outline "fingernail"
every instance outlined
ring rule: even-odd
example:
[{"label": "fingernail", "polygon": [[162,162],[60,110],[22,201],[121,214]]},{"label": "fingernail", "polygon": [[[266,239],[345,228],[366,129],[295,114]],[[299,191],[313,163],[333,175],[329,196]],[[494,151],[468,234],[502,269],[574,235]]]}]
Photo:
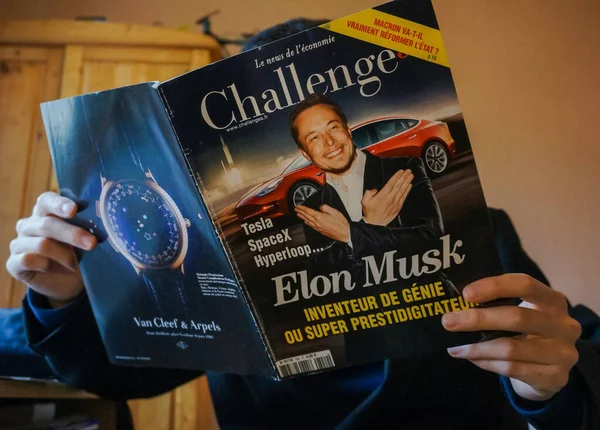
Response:
[{"label": "fingernail", "polygon": [[67,203],[63,203],[61,207],[63,214],[68,215],[72,211],[73,207],[73,203],[69,203],[71,202]]},{"label": "fingernail", "polygon": [[445,328],[451,328],[459,324],[460,320],[460,317],[455,313],[448,313],[443,315],[442,320],[442,324],[443,324]]},{"label": "fingernail", "polygon": [[95,239],[94,239],[91,237],[83,237],[81,240],[81,242],[84,248],[88,250],[92,249],[95,243]]},{"label": "fingernail", "polygon": [[463,290],[463,297],[468,301],[473,302],[477,302],[478,293],[477,288],[473,285],[467,285]]},{"label": "fingernail", "polygon": [[462,354],[464,348],[462,346],[458,346],[456,347],[452,347],[447,349],[448,354],[454,357],[460,357]]}]

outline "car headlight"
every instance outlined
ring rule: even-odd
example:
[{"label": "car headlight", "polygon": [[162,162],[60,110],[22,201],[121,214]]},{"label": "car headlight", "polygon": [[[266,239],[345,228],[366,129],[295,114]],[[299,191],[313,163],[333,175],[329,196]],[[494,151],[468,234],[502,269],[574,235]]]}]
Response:
[{"label": "car headlight", "polygon": [[275,190],[283,180],[283,178],[279,178],[268,183],[258,192],[257,197],[261,197]]}]

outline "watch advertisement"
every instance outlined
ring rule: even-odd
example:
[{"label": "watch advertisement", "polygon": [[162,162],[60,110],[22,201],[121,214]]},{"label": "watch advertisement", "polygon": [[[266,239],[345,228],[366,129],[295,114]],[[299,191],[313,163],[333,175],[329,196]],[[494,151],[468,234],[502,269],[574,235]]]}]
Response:
[{"label": "watch advertisement", "polygon": [[[61,193],[77,202],[80,210],[71,222],[93,233],[99,240],[99,245],[92,251],[81,254],[81,270],[100,330],[112,360],[123,364],[196,368],[203,366],[254,373],[267,369],[264,349],[250,312],[204,205],[191,178],[161,103],[152,84],[148,83],[49,103],[42,106]],[[248,350],[240,355],[240,347]]]}]

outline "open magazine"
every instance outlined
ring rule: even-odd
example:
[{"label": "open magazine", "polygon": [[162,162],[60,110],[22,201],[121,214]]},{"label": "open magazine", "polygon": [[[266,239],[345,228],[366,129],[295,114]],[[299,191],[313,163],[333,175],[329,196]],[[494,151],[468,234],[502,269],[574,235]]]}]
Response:
[{"label": "open magazine", "polygon": [[442,314],[481,305],[464,301],[460,291],[473,280],[502,273],[479,178],[435,15],[418,17],[400,1],[370,9],[207,66],[162,83],[147,83],[42,104],[42,110],[61,194],[78,201],[80,210],[73,222],[96,234],[101,244],[81,257],[81,271],[111,363],[126,365],[198,369],[281,378],[384,359],[419,354],[487,339],[490,333],[449,333],[440,324]]}]

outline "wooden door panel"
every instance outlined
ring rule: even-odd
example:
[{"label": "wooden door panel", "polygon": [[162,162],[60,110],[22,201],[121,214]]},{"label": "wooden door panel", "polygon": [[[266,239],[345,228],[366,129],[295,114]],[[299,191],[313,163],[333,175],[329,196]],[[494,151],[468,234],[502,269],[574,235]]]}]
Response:
[{"label": "wooden door panel", "polygon": [[210,58],[202,56],[203,50],[178,49],[135,48],[118,47],[84,47],[79,65],[73,64],[73,67],[79,67],[81,71],[81,84],[77,92],[82,94],[150,81],[161,81],[169,79],[184,73],[193,68],[193,64],[198,63],[198,56],[201,60]]},{"label": "wooden door panel", "polygon": [[82,94],[110,89],[117,87],[152,81],[162,81],[184,73],[188,70],[188,64],[152,64],[133,62],[124,63],[120,62],[92,61],[85,61],[83,65],[82,84],[80,90]]},{"label": "wooden door panel", "polygon": [[[58,86],[62,57],[62,50],[58,48],[36,48],[0,45],[0,194],[4,200],[0,210],[0,261],[5,262],[9,255],[9,243],[15,236],[15,225],[17,220],[30,214],[37,195],[48,188],[51,169],[51,160],[41,118],[39,103],[58,97]],[[0,273],[0,307],[18,307],[26,289],[23,285],[13,280],[3,267]]]}]

